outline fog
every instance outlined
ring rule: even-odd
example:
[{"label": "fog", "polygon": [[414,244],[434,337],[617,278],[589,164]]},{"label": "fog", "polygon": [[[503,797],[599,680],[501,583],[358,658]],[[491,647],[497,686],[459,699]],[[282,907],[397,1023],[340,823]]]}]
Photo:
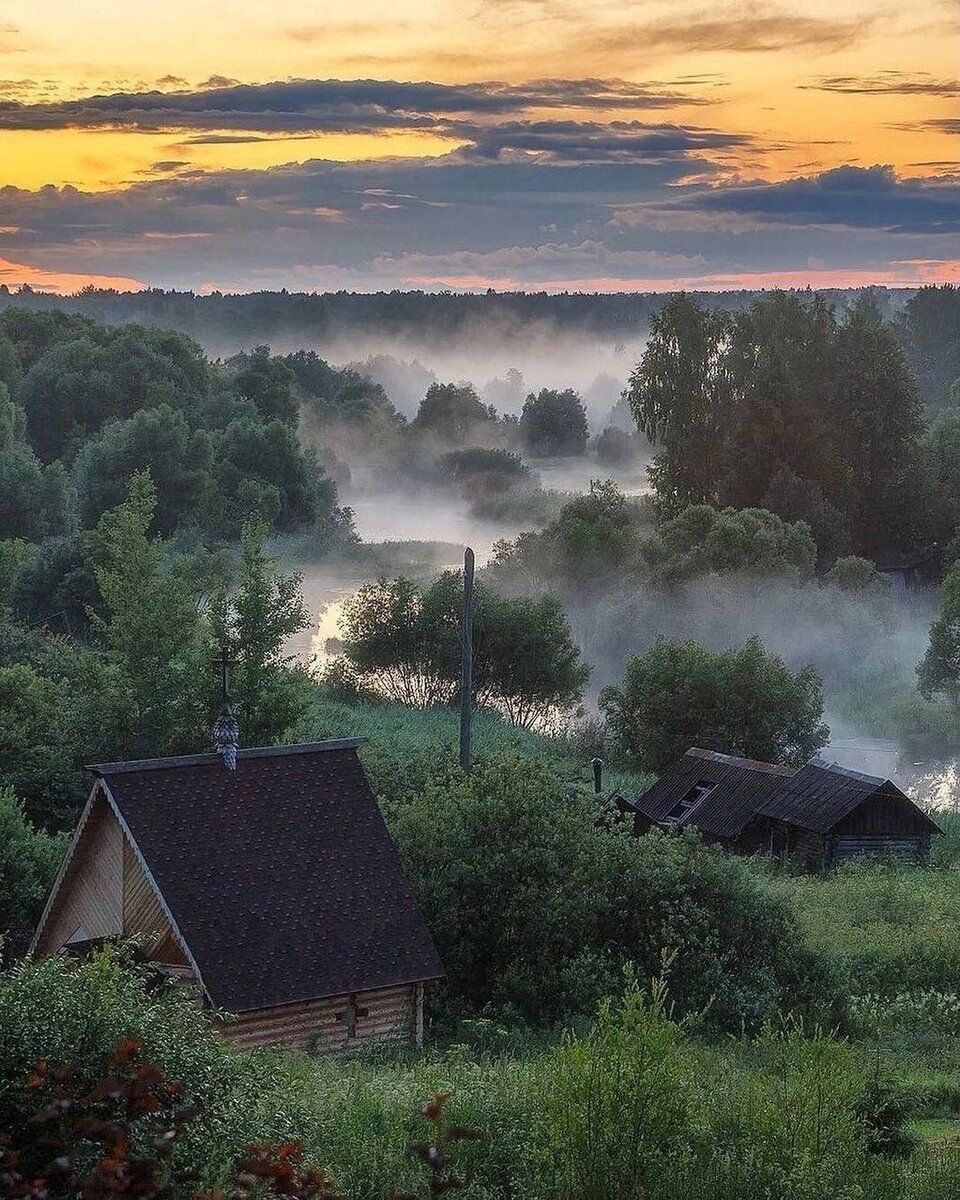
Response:
[{"label": "fog", "polygon": [[430,383],[470,381],[486,402],[494,404],[501,412],[518,414],[528,393],[543,388],[573,388],[581,393],[594,431],[601,430],[643,351],[644,338],[615,342],[568,331],[561,334],[545,323],[530,322],[506,332],[503,326],[475,326],[470,334],[430,337],[411,330],[392,335],[374,330],[367,336],[353,332],[311,343],[274,337],[270,345],[275,354],[311,348],[334,366],[349,366],[381,383],[400,412],[411,418]]},{"label": "fog", "polygon": [[[562,595],[572,628],[593,671],[586,706],[594,709],[600,688],[621,678],[627,656],[646,650],[659,639],[690,638],[714,650],[740,645],[754,633],[794,669],[811,663],[823,679],[831,743],[825,753],[845,766],[894,778],[934,804],[954,801],[958,780],[950,744],[925,730],[904,732],[906,708],[916,703],[915,668],[926,647],[934,600],[920,596],[878,602],[808,583],[707,578],[674,593],[641,586],[614,586],[601,595]],[[529,325],[518,335],[499,337],[483,329],[473,338],[434,339],[416,334],[339,338],[315,349],[332,364],[351,366],[381,383],[396,406],[411,417],[431,382],[468,381],[502,413],[518,413],[528,392],[546,388],[576,387],[586,401],[594,435],[611,421],[611,413],[642,350],[642,341],[618,345]],[[428,575],[461,564],[463,546],[472,545],[482,568],[499,539],[513,539],[532,522],[481,520],[459,494],[409,481],[356,456],[349,463],[351,479],[340,488],[341,502],[352,507],[356,530],[364,542],[389,551],[387,567],[375,560],[310,567],[304,580],[307,599],[318,616],[316,628],[301,639],[297,652],[322,666],[328,641],[337,637],[343,604],[361,584],[382,574]],[[544,489],[583,493],[594,479],[613,478],[625,493],[637,496],[649,491],[645,470],[649,455],[627,470],[599,465],[594,457],[529,462]],[[397,543],[437,543],[430,552]]]}]

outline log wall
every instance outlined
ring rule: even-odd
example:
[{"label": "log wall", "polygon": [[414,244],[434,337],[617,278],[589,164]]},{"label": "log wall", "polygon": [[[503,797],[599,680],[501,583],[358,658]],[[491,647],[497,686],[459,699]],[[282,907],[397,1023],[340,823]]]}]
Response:
[{"label": "log wall", "polygon": [[320,1053],[339,1053],[361,1044],[394,1041],[415,1045],[422,1026],[422,985],[407,984],[355,994],[358,1008],[367,1010],[367,1015],[356,1018],[356,1038],[349,1038],[346,1020],[336,1015],[345,1013],[349,997],[345,996],[321,999],[256,1011],[218,1022],[218,1026],[226,1040],[239,1049],[268,1045],[294,1049],[314,1049]]}]

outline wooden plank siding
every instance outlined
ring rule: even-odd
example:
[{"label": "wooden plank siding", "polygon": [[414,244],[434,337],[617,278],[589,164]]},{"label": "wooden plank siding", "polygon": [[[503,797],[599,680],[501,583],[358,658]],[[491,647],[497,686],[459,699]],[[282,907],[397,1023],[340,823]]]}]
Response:
[{"label": "wooden plank siding", "polygon": [[123,932],[125,936],[140,935],[144,938],[144,949],[156,963],[189,970],[192,976],[187,959],[176,937],[158,896],[129,840],[124,836],[123,843]]},{"label": "wooden plank siding", "polygon": [[[69,942],[114,937],[137,937],[144,953],[158,967],[202,998],[202,987],[176,934],[170,916],[126,830],[103,792],[95,792],[37,939],[35,951],[39,956],[58,954]],[[354,993],[352,1006],[348,994],[244,1012],[233,1018],[214,1017],[214,1026],[219,1035],[239,1050],[268,1044],[335,1054],[361,1044],[394,1041],[420,1046],[423,1038],[423,982],[413,982]]]},{"label": "wooden plank siding", "polygon": [[104,798],[98,795],[92,806],[82,833],[36,947],[37,953],[43,955],[56,953],[71,940],[83,940],[120,935],[123,931],[123,834]]},{"label": "wooden plank siding", "polygon": [[367,1012],[356,1021],[356,1036],[350,1039],[346,1020],[337,1017],[345,1012],[349,996],[331,997],[246,1013],[217,1022],[218,1028],[229,1043],[239,1049],[268,1045],[294,1049],[314,1048],[317,1052],[334,1054],[362,1044],[400,1041],[415,1045],[418,1031],[422,1024],[422,985],[405,984],[356,994],[357,1007]]}]

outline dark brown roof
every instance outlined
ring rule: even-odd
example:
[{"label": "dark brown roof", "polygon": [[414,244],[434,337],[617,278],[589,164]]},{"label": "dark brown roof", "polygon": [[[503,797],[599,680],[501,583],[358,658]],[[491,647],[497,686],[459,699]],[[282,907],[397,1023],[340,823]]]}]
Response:
[{"label": "dark brown roof", "polygon": [[725,838],[736,837],[755,814],[759,805],[784,783],[784,778],[792,773],[790,768],[691,747],[674,766],[669,767],[652,787],[634,802],[636,809],[655,822],[664,822],[672,808],[698,784],[710,784],[714,789],[682,823],[692,825],[708,835]]},{"label": "dark brown roof", "polygon": [[229,772],[215,754],[104,765],[93,769],[101,775],[198,968],[211,1002],[230,1012],[243,1012],[297,1001],[440,977],[444,971],[356,752],[357,740],[240,751],[237,769]]},{"label": "dark brown roof", "polygon": [[939,832],[939,827],[891,781],[858,772],[815,758],[798,771],[758,807],[757,813],[818,833],[826,833],[868,799],[878,793],[911,806],[920,825],[932,832]]}]

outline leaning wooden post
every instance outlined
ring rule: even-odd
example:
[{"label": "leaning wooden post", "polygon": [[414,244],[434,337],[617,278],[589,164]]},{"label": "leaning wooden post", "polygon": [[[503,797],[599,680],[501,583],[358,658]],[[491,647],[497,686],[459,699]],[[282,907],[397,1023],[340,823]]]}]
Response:
[{"label": "leaning wooden post", "polygon": [[460,763],[463,770],[468,773],[471,768],[472,721],[473,711],[473,636],[475,555],[472,549],[467,547],[464,554],[463,599],[461,638],[462,645],[461,672],[460,751]]}]

